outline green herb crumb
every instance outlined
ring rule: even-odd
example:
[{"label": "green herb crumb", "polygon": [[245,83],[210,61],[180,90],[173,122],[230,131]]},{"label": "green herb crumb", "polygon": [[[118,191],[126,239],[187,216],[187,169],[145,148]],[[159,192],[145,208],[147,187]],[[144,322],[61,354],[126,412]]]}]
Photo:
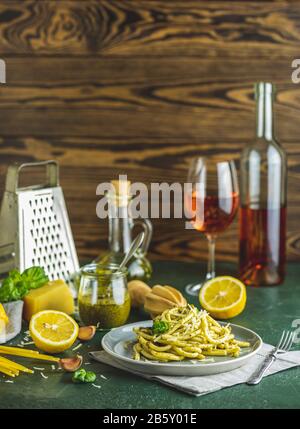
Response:
[{"label": "green herb crumb", "polygon": [[81,368],[75,372],[72,378],[72,381],[75,383],[93,383],[96,379],[96,375],[94,372],[90,371],[86,371],[85,369]]},{"label": "green herb crumb", "polygon": [[165,321],[163,321],[157,320],[153,322],[153,329],[152,327],[153,332],[155,335],[159,335],[164,333],[168,331],[169,329],[169,323]]}]

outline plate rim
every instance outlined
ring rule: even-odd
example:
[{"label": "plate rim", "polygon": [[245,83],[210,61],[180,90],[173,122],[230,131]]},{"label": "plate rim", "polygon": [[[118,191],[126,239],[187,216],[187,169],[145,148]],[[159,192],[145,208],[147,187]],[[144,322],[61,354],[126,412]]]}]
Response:
[{"label": "plate rim", "polygon": [[[183,368],[182,362],[171,362],[173,363],[155,361],[155,363],[149,360],[145,361],[140,361],[130,358],[123,356],[108,348],[105,344],[105,338],[109,336],[113,331],[127,327],[134,327],[140,324],[150,323],[154,322],[151,320],[146,320],[131,323],[113,329],[104,335],[101,341],[101,345],[105,351],[116,359],[125,362],[138,365],[138,366],[149,365],[153,368],[156,367],[170,368],[170,367],[174,368],[179,367]],[[212,368],[217,367],[220,365],[229,365],[233,362],[242,362],[251,358],[257,354],[260,350],[262,348],[263,342],[262,338],[254,331],[250,329],[237,324],[229,323],[229,325],[234,327],[241,328],[247,331],[257,337],[259,343],[256,349],[243,356],[240,356],[236,358],[230,357],[230,359],[219,362],[211,362],[205,363],[200,361],[190,366],[185,366],[188,367],[194,368],[201,367]],[[217,321],[222,325],[228,325],[228,323],[221,321]]]}]

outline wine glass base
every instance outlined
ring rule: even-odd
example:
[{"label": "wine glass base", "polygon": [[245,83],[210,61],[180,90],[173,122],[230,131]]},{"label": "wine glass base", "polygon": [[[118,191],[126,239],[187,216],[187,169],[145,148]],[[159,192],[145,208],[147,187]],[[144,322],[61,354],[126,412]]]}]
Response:
[{"label": "wine glass base", "polygon": [[189,284],[185,287],[185,292],[189,295],[194,296],[198,296],[201,288],[204,283],[203,281],[203,283],[199,283]]}]

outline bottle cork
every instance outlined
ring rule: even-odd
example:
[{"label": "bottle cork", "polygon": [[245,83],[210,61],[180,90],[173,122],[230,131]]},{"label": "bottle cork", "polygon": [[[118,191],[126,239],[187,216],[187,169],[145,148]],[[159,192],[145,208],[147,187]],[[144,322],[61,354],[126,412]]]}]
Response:
[{"label": "bottle cork", "polygon": [[128,205],[128,202],[130,198],[130,190],[131,182],[126,180],[111,180],[111,184],[113,185],[114,189],[115,200],[115,204],[120,207],[124,206],[123,207]]},{"label": "bottle cork", "polygon": [[129,196],[130,194],[130,190],[131,182],[126,180],[111,180],[111,184],[113,185],[115,190],[115,194],[118,196]]}]

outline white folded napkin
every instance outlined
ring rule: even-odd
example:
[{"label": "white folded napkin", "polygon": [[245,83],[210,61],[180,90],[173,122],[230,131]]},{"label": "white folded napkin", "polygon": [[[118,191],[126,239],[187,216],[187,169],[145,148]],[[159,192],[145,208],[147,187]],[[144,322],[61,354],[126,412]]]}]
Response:
[{"label": "white folded napkin", "polygon": [[[171,376],[151,375],[143,372],[130,370],[124,362],[120,362],[114,359],[104,351],[89,352],[89,354],[93,359],[106,364],[142,377],[149,380],[154,380],[189,394],[199,396],[207,394],[228,387],[246,382],[272,349],[274,347],[268,344],[264,344],[259,352],[254,356],[252,360],[245,365],[237,369],[219,374],[204,376]],[[281,353],[265,375],[266,376],[300,365],[300,351],[293,351],[282,354]]]},{"label": "white folded napkin", "polygon": [[6,343],[12,339],[20,333],[22,325],[22,317],[23,303],[22,299],[17,301],[11,302],[3,304],[6,313],[9,319],[9,323],[5,326],[0,325],[0,344]]}]

